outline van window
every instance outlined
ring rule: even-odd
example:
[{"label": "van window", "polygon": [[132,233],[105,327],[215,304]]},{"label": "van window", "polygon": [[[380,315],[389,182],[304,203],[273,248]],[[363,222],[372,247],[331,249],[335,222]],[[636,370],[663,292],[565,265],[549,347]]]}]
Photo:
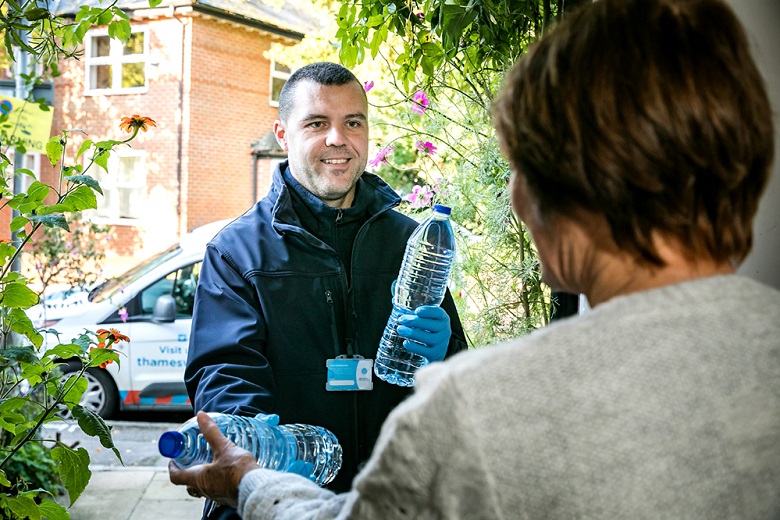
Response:
[{"label": "van window", "polygon": [[140,302],[140,315],[151,315],[157,300],[162,294],[172,294],[176,303],[177,318],[191,318],[194,305],[194,297],[200,270],[201,262],[197,262],[173,272],[143,290],[138,297]]},{"label": "van window", "polygon": [[142,262],[121,275],[110,279],[92,290],[89,296],[89,300],[96,303],[110,298],[115,294],[121,291],[130,284],[147,273],[181,253],[183,251],[177,244],[151,258]]}]

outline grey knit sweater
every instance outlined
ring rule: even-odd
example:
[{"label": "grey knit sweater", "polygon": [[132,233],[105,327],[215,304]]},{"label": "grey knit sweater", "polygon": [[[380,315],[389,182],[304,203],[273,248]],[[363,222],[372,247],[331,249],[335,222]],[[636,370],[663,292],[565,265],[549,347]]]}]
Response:
[{"label": "grey knit sweater", "polygon": [[598,518],[641,519],[780,519],[780,292],[735,275],[708,278],[615,298],[578,317],[567,319],[513,342],[457,355],[449,361],[432,365],[420,371],[415,394],[389,416],[368,466],[355,478],[352,492],[336,496],[301,477],[264,470],[249,472],[241,482],[239,511],[244,519],[277,518],[541,519]]}]

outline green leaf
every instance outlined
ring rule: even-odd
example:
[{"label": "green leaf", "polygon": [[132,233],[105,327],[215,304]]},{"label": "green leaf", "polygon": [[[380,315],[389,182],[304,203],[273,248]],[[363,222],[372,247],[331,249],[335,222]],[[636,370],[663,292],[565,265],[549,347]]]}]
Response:
[{"label": "green leaf", "polygon": [[[39,360],[32,346],[12,346],[0,350],[0,356],[10,360],[27,363],[34,363]],[[18,309],[14,309],[11,311],[16,311],[24,314],[24,312]]]},{"label": "green leaf", "polygon": [[162,1],[163,0],[149,0],[149,4],[151,8],[157,7]]},{"label": "green leaf", "polygon": [[97,200],[94,192],[92,188],[84,184],[82,184],[67,194],[63,201],[63,203],[71,206],[74,211],[81,211],[87,209],[93,209],[97,208]]},{"label": "green leaf", "polygon": [[92,140],[88,139],[81,144],[76,157],[77,159],[86,151],[92,146],[93,142]]},{"label": "green leaf", "polygon": [[[41,335],[25,312],[21,309],[11,309],[8,316],[11,326],[11,330],[28,338],[36,349],[40,348],[43,342],[43,336]],[[17,348],[26,348],[31,350],[32,360],[26,358],[23,362],[32,363],[37,362],[37,357],[31,347],[14,347]]]},{"label": "green leaf", "polygon": [[12,434],[16,434],[16,429],[18,425],[26,421],[26,417],[22,413],[5,411],[0,415],[0,428],[7,431]]},{"label": "green leaf", "polygon": [[97,180],[92,177],[88,175],[73,175],[66,180],[72,183],[80,183],[88,186],[95,191],[103,195],[103,192]]},{"label": "green leaf", "polygon": [[31,177],[36,178],[36,177],[35,173],[30,170],[26,168],[20,168],[16,170],[16,173],[20,173]]},{"label": "green leaf", "polygon": [[108,172],[109,151],[106,149],[99,148],[97,153],[94,157],[94,162],[99,166],[105,171]]},{"label": "green leaf", "polygon": [[117,352],[112,349],[108,348],[95,348],[89,351],[90,362],[89,365],[93,367],[101,366],[100,365],[109,361],[119,362],[119,356]]},{"label": "green leaf", "polygon": [[32,22],[40,20],[44,18],[48,18],[49,14],[49,10],[44,8],[38,7],[30,7],[24,12],[24,16],[28,21]]},{"label": "green leaf", "polygon": [[63,214],[51,214],[49,215],[34,215],[30,217],[30,220],[37,223],[40,223],[49,228],[58,227],[66,231],[70,231],[67,222]]},{"label": "green leaf", "polygon": [[60,136],[53,137],[47,142],[46,147],[47,156],[52,166],[56,165],[62,157],[64,146],[63,138]]},{"label": "green leaf", "polygon": [[79,404],[82,396],[87,389],[88,385],[88,380],[84,377],[78,377],[74,375],[67,379],[64,385],[68,390],[62,397],[61,402],[68,406],[69,409],[72,409]]},{"label": "green leaf", "polygon": [[75,343],[70,343],[68,344],[60,344],[48,350],[44,353],[44,357],[58,357],[64,359],[79,356],[86,351],[86,348]]},{"label": "green leaf", "polygon": [[61,213],[69,211],[73,211],[73,209],[70,205],[59,203],[60,204],[47,205],[43,205],[36,209],[36,215],[49,215],[55,213]]},{"label": "green leaf", "polygon": [[111,435],[111,429],[99,415],[77,404],[72,410],[73,417],[76,418],[80,427],[84,433],[90,436],[97,436],[103,446],[108,449],[111,449],[122,464],[121,454],[114,445]]},{"label": "green leaf", "polygon": [[70,498],[70,505],[71,507],[83,492],[89,482],[91,475],[89,468],[90,459],[87,450],[83,448],[73,449],[63,445],[59,445],[51,450],[51,455],[57,464],[57,470]]},{"label": "green leaf", "polygon": [[68,520],[70,516],[66,509],[61,505],[54,501],[49,499],[44,499],[39,506],[43,517],[49,520]]},{"label": "green leaf", "polygon": [[17,249],[13,244],[6,242],[2,242],[4,243],[0,243],[0,265],[4,265],[7,261],[10,258],[14,255]]},{"label": "green leaf", "polygon": [[129,22],[124,20],[114,20],[109,24],[108,29],[110,37],[118,39],[122,41],[126,41],[130,37],[131,33],[131,27]]},{"label": "green leaf", "polygon": [[50,191],[50,187],[49,186],[38,181],[34,181],[30,186],[27,191],[27,198],[37,201],[43,201],[48,195]]},{"label": "green leaf", "polygon": [[374,15],[368,18],[368,19],[365,24],[365,26],[371,28],[371,27],[375,27],[382,24],[384,20],[384,19],[383,15],[379,14],[380,15]]},{"label": "green leaf", "polygon": [[39,299],[38,295],[23,283],[19,282],[7,283],[4,288],[0,291],[0,305],[9,308],[16,308],[25,309],[37,304]]},{"label": "green leaf", "polygon": [[0,469],[0,485],[7,487],[10,487],[11,485],[10,481],[8,480],[4,471]]},{"label": "green leaf", "polygon": [[30,222],[28,218],[20,215],[20,216],[15,217],[11,220],[10,227],[10,232],[15,232],[25,227],[26,224]]},{"label": "green leaf", "polygon": [[32,497],[24,495],[20,495],[15,497],[7,496],[7,503],[15,518],[27,518],[30,520],[41,520],[41,513],[37,505]]}]

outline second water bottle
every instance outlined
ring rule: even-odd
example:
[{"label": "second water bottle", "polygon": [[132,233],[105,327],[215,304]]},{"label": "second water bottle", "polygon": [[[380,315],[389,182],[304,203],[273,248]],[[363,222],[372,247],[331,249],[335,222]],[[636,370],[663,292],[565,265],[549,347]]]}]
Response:
[{"label": "second water bottle", "polygon": [[427,358],[411,352],[404,348],[403,342],[407,340],[397,334],[398,318],[401,314],[413,313],[418,306],[440,305],[444,298],[455,255],[455,239],[449,216],[451,212],[450,207],[435,204],[432,214],[417,227],[408,240],[398,279],[393,293],[393,309],[381,339],[374,365],[374,373],[382,380],[401,386],[414,386],[414,371],[428,363]]},{"label": "second water bottle", "polygon": [[[306,475],[321,486],[331,482],[341,467],[342,459],[342,449],[333,433],[322,427],[300,424],[290,424],[275,426],[257,418],[215,413],[209,413],[225,436],[238,446],[247,450],[253,454],[262,468],[285,471],[296,459],[307,463],[306,467],[311,469],[310,475]],[[184,423],[176,430],[163,433],[158,442],[159,451],[164,457],[172,458],[177,465],[183,468],[213,461],[213,456],[211,450],[200,430],[195,416]]]}]

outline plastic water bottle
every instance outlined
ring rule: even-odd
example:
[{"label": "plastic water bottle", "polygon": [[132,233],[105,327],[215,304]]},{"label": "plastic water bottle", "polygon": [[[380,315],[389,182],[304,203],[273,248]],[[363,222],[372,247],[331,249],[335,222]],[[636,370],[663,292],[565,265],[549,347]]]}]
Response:
[{"label": "plastic water bottle", "polygon": [[[209,413],[225,436],[237,445],[254,454],[259,464],[263,468],[285,471],[293,461],[300,460],[311,464],[312,471],[309,478],[321,486],[331,482],[341,467],[342,461],[342,449],[333,433],[323,427],[301,424],[292,424],[273,426],[257,418],[215,413]],[[159,439],[158,446],[160,453],[164,456],[173,459],[178,466],[185,468],[198,464],[211,462],[214,458],[211,449],[200,431],[196,416],[181,425],[177,430],[164,432]]]},{"label": "plastic water bottle", "polygon": [[435,204],[432,214],[418,226],[408,240],[405,252],[393,296],[393,309],[381,339],[374,365],[374,373],[382,380],[401,386],[414,386],[414,371],[428,363],[428,359],[407,350],[403,345],[405,339],[397,334],[398,318],[401,314],[414,312],[416,308],[421,306],[440,305],[443,300],[455,255],[455,239],[449,216],[451,212],[450,207]]}]

